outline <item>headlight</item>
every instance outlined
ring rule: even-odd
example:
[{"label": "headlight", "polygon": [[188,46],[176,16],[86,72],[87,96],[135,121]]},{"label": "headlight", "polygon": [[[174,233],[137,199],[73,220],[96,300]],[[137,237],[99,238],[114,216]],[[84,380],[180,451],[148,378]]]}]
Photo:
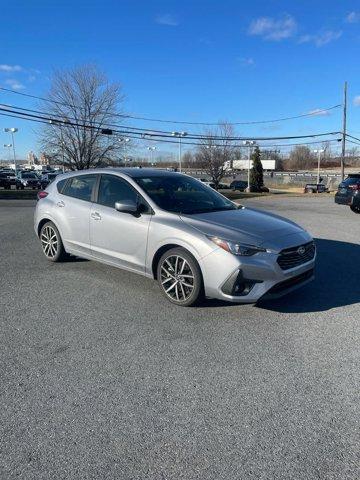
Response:
[{"label": "headlight", "polygon": [[216,237],[208,237],[211,241],[226,251],[235,255],[240,256],[251,256],[257,253],[262,252],[266,252],[266,248],[259,247],[252,245],[237,243]]},{"label": "headlight", "polygon": [[22,184],[26,186],[27,185],[27,181],[26,180],[22,180]]}]

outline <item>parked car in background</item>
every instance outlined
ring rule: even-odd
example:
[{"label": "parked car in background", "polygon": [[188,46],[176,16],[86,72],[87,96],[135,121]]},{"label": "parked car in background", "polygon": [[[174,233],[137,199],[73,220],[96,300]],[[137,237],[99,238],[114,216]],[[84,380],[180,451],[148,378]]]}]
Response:
[{"label": "parked car in background", "polygon": [[41,183],[40,179],[35,173],[26,171],[22,171],[18,173],[16,180],[16,189],[22,189],[26,188],[39,189],[41,188]]},{"label": "parked car in background", "polygon": [[241,192],[245,191],[248,185],[246,181],[240,180],[235,180],[230,183],[230,189],[232,189],[234,191],[241,191]]},{"label": "parked car in background", "polygon": [[311,183],[307,184],[306,184],[304,188],[304,193],[324,193],[328,192],[328,189],[324,184],[320,183],[309,184]]},{"label": "parked car in background", "polygon": [[5,189],[10,189],[11,187],[11,181],[9,177],[8,172],[2,172],[1,170],[0,175],[0,187],[4,188]]},{"label": "parked car in background", "polygon": [[202,178],[201,178],[197,180],[199,180],[199,181],[205,185],[206,185],[212,188],[215,188],[215,184],[212,182],[206,179]]},{"label": "parked car in background", "polygon": [[40,180],[41,184],[41,188],[44,189],[53,181],[60,172],[47,172],[42,174]]},{"label": "parked car in background", "polygon": [[358,174],[350,174],[344,181],[339,184],[338,190],[335,195],[335,203],[342,205],[348,205],[354,213],[360,213],[360,173]]},{"label": "parked car in background", "polygon": [[62,261],[69,254],[95,260],[155,279],[162,293],[169,301],[181,306],[194,305],[204,297],[216,298],[238,303],[254,303],[262,297],[279,297],[314,279],[316,248],[313,238],[304,229],[285,218],[237,205],[219,193],[190,176],[156,169],[129,169],[104,168],[70,173],[57,177],[45,190],[39,192],[34,219],[34,228],[45,257],[52,262]]}]

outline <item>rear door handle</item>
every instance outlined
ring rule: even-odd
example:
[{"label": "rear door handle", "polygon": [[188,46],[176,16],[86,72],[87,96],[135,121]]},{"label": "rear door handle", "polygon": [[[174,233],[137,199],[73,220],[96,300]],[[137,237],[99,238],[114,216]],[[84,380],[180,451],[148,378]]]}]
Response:
[{"label": "rear door handle", "polygon": [[62,201],[58,201],[60,202],[57,202],[57,206],[60,207],[64,207],[65,205],[66,204]]},{"label": "rear door handle", "polygon": [[92,214],[91,212],[91,217],[95,220],[101,220],[101,215],[97,212],[93,212]]}]

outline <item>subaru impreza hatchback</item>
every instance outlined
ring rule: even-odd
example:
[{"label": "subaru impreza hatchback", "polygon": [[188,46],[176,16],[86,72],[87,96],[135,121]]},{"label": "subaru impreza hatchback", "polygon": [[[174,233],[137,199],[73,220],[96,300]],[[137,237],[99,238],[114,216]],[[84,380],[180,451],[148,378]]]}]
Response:
[{"label": "subaru impreza hatchback", "polygon": [[316,251],[313,239],[304,229],[292,222],[278,216],[237,205],[199,181],[183,174],[154,169],[115,169],[108,168],[74,172],[58,176],[46,189],[38,194],[34,226],[44,254],[49,261],[58,262],[71,255],[98,261],[156,279],[164,296],[175,304],[185,306],[195,305],[204,297],[214,298],[241,303],[254,303],[264,297],[269,298],[285,294],[313,279]]}]

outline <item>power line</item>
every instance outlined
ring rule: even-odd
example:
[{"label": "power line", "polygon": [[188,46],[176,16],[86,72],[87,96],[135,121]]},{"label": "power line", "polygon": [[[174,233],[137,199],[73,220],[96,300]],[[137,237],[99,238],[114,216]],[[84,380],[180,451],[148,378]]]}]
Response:
[{"label": "power line", "polygon": [[[5,116],[33,122],[48,125],[52,119],[48,118],[21,112],[11,111],[6,109],[0,108],[0,116]],[[323,142],[323,140],[318,141],[314,141],[299,143],[275,144],[263,144],[258,146],[262,148],[279,147],[285,147],[315,144],[319,144]],[[132,139],[146,141],[153,140],[145,137],[135,132],[125,132],[117,129],[114,133],[125,135]],[[73,127],[77,127],[91,129],[102,130],[102,128],[83,124],[79,124],[68,122],[64,126]],[[164,138],[155,138],[155,142],[163,143],[178,144],[177,138],[171,140]],[[193,142],[183,141],[183,145],[200,146],[203,144],[197,142]],[[234,145],[228,145],[232,148],[243,148],[243,145]],[[338,139],[328,139],[327,142],[338,142]],[[221,147],[224,145],[214,144],[214,147]]]},{"label": "power line", "polygon": [[[207,141],[212,138],[215,141],[234,141],[253,140],[257,141],[278,140],[288,140],[297,139],[314,138],[339,134],[341,132],[325,132],[313,134],[290,136],[266,137],[245,137],[241,136],[235,137],[229,137],[197,135],[187,135],[187,139]],[[0,108],[0,111],[2,111],[20,115],[27,117],[44,120],[48,122],[57,122],[69,126],[84,128],[103,129],[106,125],[101,126],[87,125],[85,120],[81,124],[77,121],[72,122],[68,121],[60,121],[49,116],[51,114],[41,114],[41,115],[17,111],[16,109],[4,108]],[[145,134],[143,132],[139,132],[136,128],[131,129],[127,126],[125,131],[123,126],[119,126],[122,130],[111,130],[111,132],[119,133],[129,135],[131,134],[140,136]],[[162,138],[175,138],[171,133],[161,133],[149,131],[145,135],[154,139]],[[174,143],[178,143],[176,139]]]},{"label": "power line", "polygon": [[[229,125],[256,125],[261,124],[274,123],[307,117],[312,117],[317,116],[342,106],[342,104],[338,104],[336,105],[322,109],[317,109],[312,112],[291,116],[274,119],[255,121],[226,122]],[[178,124],[188,125],[209,126],[218,126],[220,122],[195,122],[152,118],[126,114],[114,114],[115,117],[128,118],[136,120],[148,121],[161,123]],[[72,105],[43,97],[38,96],[17,91],[0,86],[0,90],[30,98],[53,103],[63,106],[74,108],[74,105]]]}]

